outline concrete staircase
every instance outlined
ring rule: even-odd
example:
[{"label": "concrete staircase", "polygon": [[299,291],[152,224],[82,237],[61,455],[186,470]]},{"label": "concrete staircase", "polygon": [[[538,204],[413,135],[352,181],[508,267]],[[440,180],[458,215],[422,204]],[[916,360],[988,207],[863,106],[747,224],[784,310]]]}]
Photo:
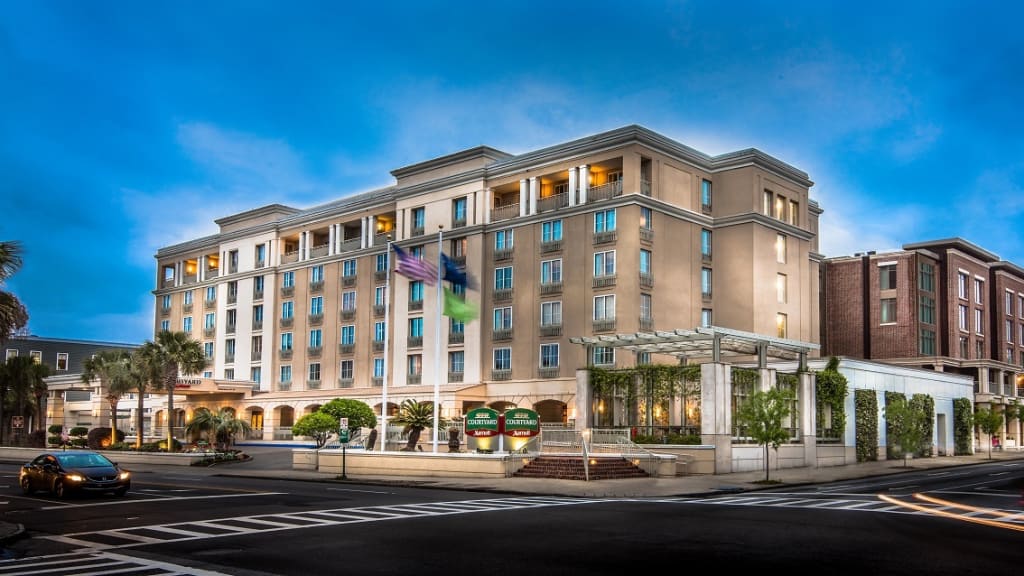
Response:
[{"label": "concrete staircase", "polygon": [[[539,456],[512,475],[516,477],[586,480],[587,476],[585,472],[583,458],[579,456]],[[647,473],[626,459],[620,456],[591,456],[589,467],[589,480],[596,480],[649,477]]]}]

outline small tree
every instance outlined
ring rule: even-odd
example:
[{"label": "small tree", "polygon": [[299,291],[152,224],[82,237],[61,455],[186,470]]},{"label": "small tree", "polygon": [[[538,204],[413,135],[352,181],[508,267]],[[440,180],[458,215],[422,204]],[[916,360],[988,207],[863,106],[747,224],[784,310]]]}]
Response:
[{"label": "small tree", "polygon": [[[421,403],[411,399],[406,399],[400,406],[399,413],[390,421],[404,426],[403,432],[408,438],[406,447],[402,448],[402,451],[414,451],[423,430],[432,427],[434,416],[433,412],[434,406],[429,403]],[[438,427],[447,427],[447,420],[439,417]]]},{"label": "small tree", "polygon": [[974,416],[975,422],[981,431],[989,437],[988,448],[988,456],[990,460],[992,456],[992,438],[1000,429],[1003,423],[1003,413],[985,408],[976,408]]},{"label": "small tree", "polygon": [[364,402],[352,399],[335,398],[330,401],[321,407],[319,411],[329,414],[335,418],[339,423],[342,418],[348,418],[348,428],[352,432],[353,436],[357,435],[362,427],[373,428],[376,426],[377,422],[376,416],[370,406]]},{"label": "small tree", "polygon": [[318,450],[326,445],[328,438],[339,429],[339,421],[332,415],[321,410],[303,416],[291,426],[293,435],[310,437],[314,439]]},{"label": "small tree", "polygon": [[780,445],[790,438],[790,431],[782,426],[784,421],[789,415],[792,398],[791,391],[775,388],[766,391],[756,391],[747,398],[740,406],[736,416],[739,424],[746,427],[747,434],[758,444],[764,446],[764,465],[766,474],[765,481],[769,481],[768,449],[769,445],[777,452]]},{"label": "small tree", "polygon": [[251,429],[250,424],[244,420],[237,418],[234,410],[225,407],[215,413],[204,407],[196,410],[191,421],[186,426],[186,431],[190,433],[206,433],[208,438],[212,437],[215,449],[226,451],[230,449],[236,435],[240,433],[248,433]]},{"label": "small tree", "polygon": [[888,427],[888,433],[899,447],[906,467],[908,455],[917,453],[929,432],[928,417],[920,403],[911,402],[903,394],[895,394],[888,398],[884,410],[884,414]]}]

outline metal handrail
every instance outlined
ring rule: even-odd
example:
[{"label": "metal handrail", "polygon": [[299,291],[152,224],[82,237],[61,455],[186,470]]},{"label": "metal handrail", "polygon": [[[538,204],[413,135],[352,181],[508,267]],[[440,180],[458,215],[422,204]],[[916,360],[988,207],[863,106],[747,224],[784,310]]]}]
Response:
[{"label": "metal handrail", "polygon": [[589,481],[589,457],[587,445],[587,436],[589,435],[590,429],[588,429],[580,433],[580,443],[581,447],[584,470],[585,481]]}]

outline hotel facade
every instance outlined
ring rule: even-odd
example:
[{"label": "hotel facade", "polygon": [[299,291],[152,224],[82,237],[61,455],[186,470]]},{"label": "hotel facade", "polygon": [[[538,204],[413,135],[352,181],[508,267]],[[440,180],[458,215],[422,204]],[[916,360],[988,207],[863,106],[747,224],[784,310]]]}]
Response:
[{"label": "hotel facade", "polygon": [[[809,175],[754,148],[712,157],[640,126],[629,126],[514,156],[484,145],[394,170],[394,185],[303,210],[275,204],[218,219],[219,233],[157,250],[155,330],[185,331],[203,345],[209,363],[205,372],[181,381],[175,395],[175,415],[157,411],[154,428],[182,427],[196,408],[231,408],[251,423],[256,439],[290,439],[293,421],[334,398],[354,398],[393,415],[402,401],[440,402],[443,417],[457,417],[476,407],[536,409],[544,423],[570,423],[593,416],[578,396],[577,370],[591,365],[607,368],[680,361],[677,357],[599,345],[604,337],[714,326],[784,340],[819,342],[819,298],[818,204],[809,197]],[[479,310],[479,318],[461,324],[441,314],[440,287],[396,274],[390,242],[436,266],[442,251],[477,281],[464,292],[465,300]]]}]

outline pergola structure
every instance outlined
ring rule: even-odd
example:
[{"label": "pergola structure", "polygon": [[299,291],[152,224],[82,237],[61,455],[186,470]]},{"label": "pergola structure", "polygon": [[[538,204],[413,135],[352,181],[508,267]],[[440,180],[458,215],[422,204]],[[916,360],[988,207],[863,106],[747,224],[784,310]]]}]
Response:
[{"label": "pergola structure", "polygon": [[[775,338],[748,332],[713,326],[709,327],[699,327],[694,330],[677,329],[670,331],[640,332],[625,334],[573,337],[569,339],[571,343],[584,345],[589,349],[593,347],[607,347],[623,349],[636,353],[649,353],[675,356],[683,360],[707,358],[714,362],[721,362],[724,357],[739,357],[756,358],[758,367],[765,368],[769,360],[798,361],[801,369],[805,367],[808,353],[820,349],[818,344],[787,339]],[[592,356],[588,353],[588,361]]]}]

